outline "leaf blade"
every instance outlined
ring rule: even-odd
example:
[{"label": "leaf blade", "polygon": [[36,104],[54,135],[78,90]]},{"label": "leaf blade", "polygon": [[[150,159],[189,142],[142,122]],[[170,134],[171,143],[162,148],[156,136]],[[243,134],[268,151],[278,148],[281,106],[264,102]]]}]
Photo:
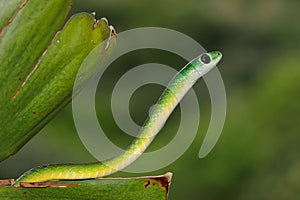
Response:
[{"label": "leaf blade", "polygon": [[153,199],[160,200],[167,199],[172,175],[171,173],[166,173],[165,175],[148,177],[126,178],[104,178],[96,180],[72,181],[61,181],[50,184],[76,184],[76,186],[71,186],[64,188],[14,188],[10,186],[0,187],[0,198],[7,199],[52,199],[56,198],[61,199],[109,199],[124,200],[147,199]]}]

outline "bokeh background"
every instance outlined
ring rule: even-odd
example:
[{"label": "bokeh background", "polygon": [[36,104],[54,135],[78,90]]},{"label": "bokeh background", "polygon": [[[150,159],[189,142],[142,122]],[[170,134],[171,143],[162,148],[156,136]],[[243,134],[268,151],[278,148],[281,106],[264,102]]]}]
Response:
[{"label": "bokeh background", "polygon": [[[200,100],[201,120],[198,135],[188,150],[173,164],[155,172],[143,174],[117,173],[113,177],[126,177],[144,175],[157,175],[170,171],[174,173],[169,199],[300,199],[300,63],[300,11],[300,0],[263,0],[259,1],[239,0],[181,1],[177,0],[145,1],[131,0],[127,1],[115,0],[75,0],[71,13],[96,11],[98,18],[105,16],[118,32],[139,27],[152,26],[170,28],[181,32],[195,39],[207,50],[221,50],[224,55],[222,62],[218,65],[226,87],[228,106],[226,123],[220,139],[211,153],[203,159],[198,159],[198,152],[209,123],[210,113],[210,104],[207,89],[202,79],[194,87]],[[0,178],[15,178],[29,168],[46,163],[63,163],[70,162],[79,163],[95,161],[82,144],[75,130],[70,106],[68,106],[18,153],[14,156],[0,163]],[[168,52],[150,49],[137,51],[125,55],[116,60],[106,73],[99,86],[96,99],[99,120],[109,138],[119,147],[126,147],[133,138],[122,132],[113,119],[110,107],[110,101],[112,89],[117,80],[128,70],[137,65],[150,62],[157,62],[169,65],[178,70],[187,62],[181,58]],[[129,108],[133,119],[141,125],[146,117],[150,106],[154,103],[163,90],[163,86],[147,85],[138,89],[132,97]],[[178,127],[180,112],[177,108],[167,124],[148,151],[158,149],[171,141]]]}]

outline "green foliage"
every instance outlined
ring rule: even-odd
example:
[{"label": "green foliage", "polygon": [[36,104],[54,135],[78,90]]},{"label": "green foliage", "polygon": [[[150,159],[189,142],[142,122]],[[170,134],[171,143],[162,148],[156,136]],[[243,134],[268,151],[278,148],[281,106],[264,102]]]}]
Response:
[{"label": "green foliage", "polygon": [[82,181],[62,181],[54,183],[53,185],[68,186],[63,188],[57,188],[53,187],[47,188],[15,188],[7,186],[0,187],[0,198],[3,199],[95,199],[112,200],[110,199],[119,200],[138,200],[142,199],[149,200],[163,200],[167,199],[171,175],[167,174],[163,176],[149,177],[145,177],[126,179],[106,179]]},{"label": "green foliage", "polygon": [[[20,7],[22,7],[23,4],[22,3],[23,0],[19,0],[3,1],[4,0],[0,1],[0,27],[2,27],[6,25],[9,21],[9,20]],[[1,31],[2,33],[2,30]]]},{"label": "green foliage", "polygon": [[[78,14],[74,16],[68,21],[63,30],[56,34],[64,21],[71,5],[71,0],[55,0],[49,1],[31,0],[22,4],[19,8],[15,8],[15,13],[1,29],[2,33],[0,40],[0,96],[1,100],[0,105],[0,137],[1,141],[0,152],[0,161],[15,153],[18,150],[55,116],[56,113],[70,101],[73,89],[73,84],[79,68],[89,53],[99,44],[106,40],[110,34],[110,29],[105,20],[100,20],[96,23],[93,15],[85,13]],[[95,62],[105,57],[106,53],[105,44],[96,52],[103,56],[95,57]],[[91,73],[82,74],[82,79],[85,80],[93,74]],[[4,8],[10,9],[8,4]],[[11,15],[11,11],[6,14]]]}]

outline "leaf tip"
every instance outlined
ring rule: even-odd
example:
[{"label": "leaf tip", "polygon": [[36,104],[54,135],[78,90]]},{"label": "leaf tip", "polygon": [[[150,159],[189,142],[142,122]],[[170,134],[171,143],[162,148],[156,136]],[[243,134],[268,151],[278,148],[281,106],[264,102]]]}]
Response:
[{"label": "leaf tip", "polygon": [[[171,183],[171,181],[173,174],[174,173],[169,172],[165,173],[166,174],[160,176],[148,178],[154,180],[159,183],[162,188],[166,191],[166,199],[168,198],[170,185]],[[145,186],[146,188],[147,183]]]}]

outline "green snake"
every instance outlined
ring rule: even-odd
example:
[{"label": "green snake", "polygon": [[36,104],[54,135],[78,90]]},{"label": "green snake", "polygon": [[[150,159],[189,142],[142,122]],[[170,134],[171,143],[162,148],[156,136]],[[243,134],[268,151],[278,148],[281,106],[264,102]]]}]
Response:
[{"label": "green snake", "polygon": [[124,153],[107,161],[88,164],[60,164],[40,166],[32,169],[26,172],[17,179],[12,186],[19,187],[21,182],[44,182],[52,180],[68,180],[87,179],[98,178],[106,176],[121,170],[128,166],[138,158],[146,149],[150,144],[154,138],[164,125],[170,115],[184,96],[199,78],[203,76],[216,66],[217,63],[221,60],[222,54],[215,50],[214,52],[204,53],[190,61],[182,70],[178,72],[170,82],[158,100],[150,115],[146,120],[143,127],[141,129],[138,136],[127,149]]}]

